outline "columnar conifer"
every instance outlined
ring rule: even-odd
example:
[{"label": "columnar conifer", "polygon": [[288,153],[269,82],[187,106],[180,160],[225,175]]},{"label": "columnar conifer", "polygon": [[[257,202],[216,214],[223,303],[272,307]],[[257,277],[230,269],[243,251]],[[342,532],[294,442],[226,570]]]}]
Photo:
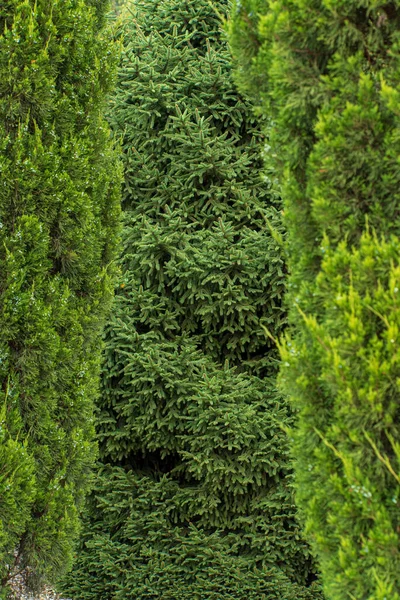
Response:
[{"label": "columnar conifer", "polygon": [[399,324],[400,257],[399,182],[400,120],[399,109],[400,41],[400,10],[397,2],[360,0],[337,1],[293,0],[280,1],[246,0],[235,5],[231,29],[231,42],[240,61],[237,78],[254,96],[262,111],[273,116],[271,153],[281,174],[288,234],[290,319],[295,331],[282,347],[282,383],[299,412],[299,425],[295,432],[297,499],[304,512],[307,531],[320,560],[327,596],[333,600],[400,598],[400,485]]},{"label": "columnar conifer", "polygon": [[[236,91],[232,76],[231,60],[218,16],[207,0],[136,0],[121,30],[124,47],[118,89],[110,113],[115,134],[122,137],[125,173],[123,250],[120,263],[122,274],[112,318],[107,330],[102,393],[98,418],[102,465],[92,499],[76,567],[67,583],[68,593],[82,599],[125,598],[200,599],[310,599],[319,597],[308,549],[302,539],[293,504],[285,427],[293,422],[289,409],[276,390],[277,351],[265,330],[279,336],[287,319],[281,304],[285,286],[285,268],[279,244],[280,201],[263,175],[260,148],[265,141],[249,102]],[[219,1],[215,7],[225,15],[229,2]]]},{"label": "columnar conifer", "polygon": [[95,455],[93,440],[93,401],[98,389],[100,334],[112,291],[110,262],[114,255],[118,218],[118,168],[107,125],[101,115],[115,63],[111,40],[103,34],[105,3],[74,0],[4,0],[0,6],[0,439],[0,594],[5,596],[11,575],[24,570],[32,586],[55,580],[69,565],[78,526],[78,515]]}]

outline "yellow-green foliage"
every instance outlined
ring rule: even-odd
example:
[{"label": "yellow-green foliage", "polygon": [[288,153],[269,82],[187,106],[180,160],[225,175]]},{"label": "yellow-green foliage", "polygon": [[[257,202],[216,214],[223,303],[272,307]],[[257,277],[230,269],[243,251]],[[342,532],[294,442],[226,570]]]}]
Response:
[{"label": "yellow-green foliage", "polygon": [[112,45],[103,32],[105,4],[72,0],[7,0],[0,5],[0,413],[0,594],[5,595],[11,574],[26,568],[32,586],[54,579],[68,567],[77,530],[79,507],[88,484],[88,476],[94,457],[92,406],[97,389],[100,338],[103,321],[111,299],[112,275],[109,265],[114,256],[118,218],[118,168],[108,129],[101,115],[115,62]]},{"label": "yellow-green foliage", "polygon": [[400,319],[400,245],[397,237],[380,240],[374,235],[366,231],[356,247],[350,248],[344,241],[333,247],[325,237],[322,245],[325,253],[313,290],[319,313],[299,311],[303,324],[303,335],[288,339],[282,351],[283,367],[282,380],[292,399],[300,409],[300,421],[294,448],[298,463],[297,474],[298,501],[306,510],[307,533],[317,548],[329,598],[364,598],[368,592],[372,598],[399,599],[399,530],[400,475],[399,414],[398,389],[400,381],[400,356],[398,351]]},{"label": "yellow-green foliage", "polygon": [[[86,600],[159,598],[165,600],[316,600],[321,597],[310,552],[299,527],[292,492],[292,477],[287,437],[281,425],[290,425],[293,417],[285,399],[276,390],[278,354],[274,343],[265,334],[265,326],[276,336],[282,332],[287,319],[282,304],[285,288],[285,268],[280,247],[266,223],[281,232],[280,198],[264,180],[260,147],[266,142],[248,99],[237,91],[232,76],[231,58],[219,19],[208,0],[136,0],[122,20],[121,35],[124,45],[118,84],[109,117],[117,136],[121,136],[125,171],[123,249],[120,260],[121,279],[107,333],[98,423],[102,464],[90,502],[77,562],[65,586],[64,596]],[[228,0],[213,3],[225,15],[229,8]]]},{"label": "yellow-green foliage", "polygon": [[281,174],[288,239],[290,320],[294,328],[282,347],[282,384],[299,413],[298,427],[294,432],[298,502],[303,510],[307,531],[320,561],[327,597],[333,600],[364,599],[394,600],[400,598],[400,484],[399,451],[400,425],[398,337],[399,318],[400,182],[399,156],[400,146],[399,80],[400,76],[400,10],[397,2],[346,0],[298,0],[276,1],[248,0],[234,6],[230,39],[240,63],[237,73],[238,82],[252,92],[260,111],[272,115],[270,154]]}]

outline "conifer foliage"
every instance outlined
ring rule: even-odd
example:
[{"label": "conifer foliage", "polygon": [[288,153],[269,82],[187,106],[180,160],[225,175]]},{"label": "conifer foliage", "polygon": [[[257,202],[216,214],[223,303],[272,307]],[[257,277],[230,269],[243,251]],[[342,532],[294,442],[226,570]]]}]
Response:
[{"label": "conifer foliage", "polygon": [[0,594],[4,598],[11,575],[26,569],[32,586],[55,580],[69,565],[78,526],[78,514],[95,454],[93,442],[93,401],[97,392],[99,373],[99,340],[113,285],[109,264],[114,257],[119,216],[119,169],[107,126],[101,115],[115,65],[113,42],[103,34],[105,4],[79,0],[4,0],[0,6],[0,439]]},{"label": "conifer foliage", "polygon": [[[87,600],[109,598],[218,599],[310,599],[319,597],[308,549],[302,538],[293,506],[286,437],[281,427],[292,423],[289,409],[276,390],[277,353],[264,328],[278,336],[286,322],[282,306],[285,272],[280,247],[268,226],[280,232],[280,203],[263,177],[259,146],[265,143],[249,102],[236,91],[232,78],[231,59],[218,17],[208,0],[136,0],[121,30],[124,48],[117,91],[110,115],[115,134],[122,136],[125,173],[123,250],[120,263],[122,274],[112,318],[107,330],[102,393],[98,417],[102,464],[90,506],[76,566],[66,584],[67,594]],[[228,1],[215,3],[221,15],[228,11]]]},{"label": "conifer foliage", "polygon": [[114,15],[119,15],[123,6],[125,3],[125,1],[123,0],[112,0],[112,5],[111,3],[112,9],[112,13],[113,11]]},{"label": "conifer foliage", "polygon": [[301,415],[295,435],[297,497],[305,515],[307,531],[320,560],[327,596],[333,600],[360,598],[399,600],[400,596],[400,492],[399,317],[400,264],[399,177],[400,126],[399,103],[400,51],[400,9],[397,2],[358,0],[335,1],[295,0],[271,2],[248,0],[235,5],[231,27],[231,41],[239,61],[238,80],[253,94],[262,110],[274,118],[272,146],[283,181],[290,271],[289,297],[294,335],[282,346],[282,383]]}]

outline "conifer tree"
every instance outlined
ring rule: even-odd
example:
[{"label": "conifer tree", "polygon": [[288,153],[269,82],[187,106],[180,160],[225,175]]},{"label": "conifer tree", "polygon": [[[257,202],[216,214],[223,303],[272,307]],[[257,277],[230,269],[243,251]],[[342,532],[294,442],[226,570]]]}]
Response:
[{"label": "conifer tree", "polygon": [[400,265],[399,176],[398,159],[400,148],[399,84],[400,66],[400,9],[397,2],[359,0],[326,2],[312,0],[276,2],[245,0],[234,7],[230,39],[240,63],[237,74],[242,86],[251,91],[262,112],[273,116],[271,147],[282,179],[288,237],[290,320],[295,330],[282,347],[282,383],[299,412],[299,423],[295,433],[297,499],[304,513],[307,533],[319,557],[327,597],[336,600],[353,598],[400,599],[400,413],[398,397],[399,367],[399,314]]},{"label": "conifer tree", "polygon": [[[118,87],[109,115],[116,135],[122,136],[125,174],[123,248],[120,263],[122,276],[107,334],[98,424],[102,464],[91,501],[77,563],[65,586],[68,595],[87,600],[112,598],[215,599],[311,599],[320,597],[309,552],[301,536],[293,504],[285,427],[293,420],[286,404],[276,390],[277,353],[264,328],[278,336],[287,320],[281,303],[285,287],[285,269],[279,244],[268,227],[280,231],[280,201],[262,174],[261,145],[265,142],[249,102],[236,91],[232,76],[231,60],[218,16],[207,0],[137,0],[121,28],[124,49]],[[221,0],[216,7],[226,15],[228,3]]]},{"label": "conifer tree", "polygon": [[105,94],[109,92],[116,60],[112,40],[103,33],[106,2],[75,0],[4,0],[0,7],[0,449],[0,597],[6,597],[10,578],[23,570],[32,588],[57,579],[70,564],[78,526],[78,516],[95,456],[93,417],[93,401],[98,389],[101,331],[112,294],[113,280],[110,264],[114,257],[119,216],[119,168],[107,125],[102,116]]}]

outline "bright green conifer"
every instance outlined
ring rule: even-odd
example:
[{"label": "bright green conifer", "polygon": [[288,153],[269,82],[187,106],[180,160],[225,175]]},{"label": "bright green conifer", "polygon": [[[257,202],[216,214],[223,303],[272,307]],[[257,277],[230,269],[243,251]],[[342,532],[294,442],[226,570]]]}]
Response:
[{"label": "bright green conifer", "polygon": [[101,115],[115,62],[112,44],[103,33],[105,3],[76,0],[6,0],[0,4],[0,423],[0,594],[5,595],[12,574],[25,569],[32,586],[55,580],[70,565],[72,548],[78,528],[78,515],[95,455],[93,440],[93,401],[98,389],[100,335],[112,288],[110,262],[114,256],[118,218],[118,167],[108,128]]},{"label": "bright green conifer", "polygon": [[[281,232],[279,198],[273,193],[271,183],[263,179],[260,146],[265,142],[249,102],[236,91],[232,78],[231,59],[218,17],[207,0],[137,0],[122,28],[124,51],[111,119],[116,135],[122,136],[125,172],[125,223],[121,263],[122,277],[106,339],[103,386],[98,419],[103,464],[92,499],[76,567],[67,584],[68,594],[85,600],[121,598],[283,600],[319,598],[308,550],[302,539],[293,505],[286,436],[282,428],[293,423],[286,403],[276,391],[277,352],[264,328],[279,336],[286,319],[282,304],[285,285],[285,270],[280,247],[269,227]],[[226,14],[229,2],[216,2],[219,12]]]},{"label": "bright green conifer", "polygon": [[400,48],[400,9],[397,2],[358,0],[297,0],[281,1],[245,0],[234,7],[230,41],[241,64],[237,76],[243,86],[252,92],[261,111],[273,117],[271,147],[282,179],[288,237],[290,318],[294,328],[293,340],[288,338],[282,349],[283,366],[282,383],[299,412],[299,425],[295,432],[297,499],[305,514],[306,529],[320,560],[327,596],[333,600],[363,599],[398,600],[400,596],[400,474],[399,333],[400,247],[399,190],[400,116],[399,112]]}]

